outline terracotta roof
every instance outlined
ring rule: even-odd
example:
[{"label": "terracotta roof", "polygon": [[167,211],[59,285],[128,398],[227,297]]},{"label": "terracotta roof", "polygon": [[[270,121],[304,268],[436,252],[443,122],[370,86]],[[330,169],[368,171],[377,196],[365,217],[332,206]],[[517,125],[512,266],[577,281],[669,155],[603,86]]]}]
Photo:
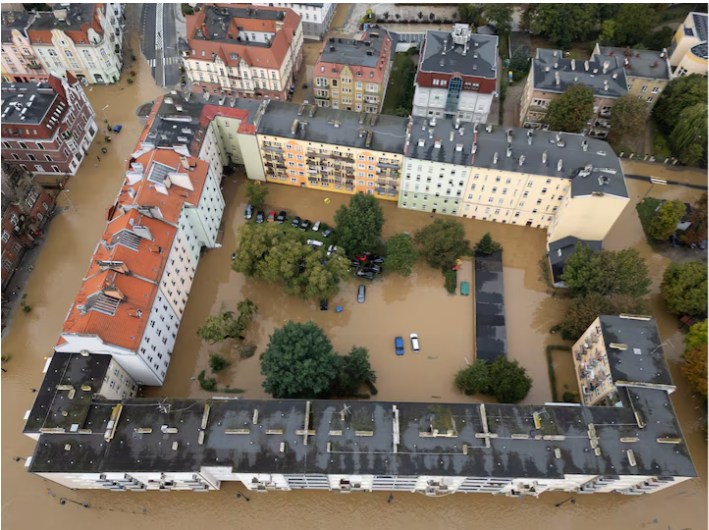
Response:
[{"label": "terracotta roof", "polygon": [[[383,36],[377,31],[378,37],[364,36],[360,42],[351,39],[331,38],[323,43],[320,56],[313,70],[314,76],[339,79],[343,70],[348,67],[352,73],[354,81],[374,83],[380,83],[384,80],[384,76],[391,56],[392,39],[385,30]],[[372,51],[377,55],[367,56],[367,51]],[[365,42],[371,42],[370,46],[366,46]]]},{"label": "terracotta roof", "polygon": [[98,7],[105,9],[106,4],[102,3],[92,4],[75,4],[62,4],[61,9],[66,10],[66,20],[59,20],[53,12],[38,12],[27,32],[32,44],[39,44],[52,45],[52,30],[58,29],[64,32],[75,44],[89,44],[88,30],[92,27],[100,36],[103,32],[98,15]]}]

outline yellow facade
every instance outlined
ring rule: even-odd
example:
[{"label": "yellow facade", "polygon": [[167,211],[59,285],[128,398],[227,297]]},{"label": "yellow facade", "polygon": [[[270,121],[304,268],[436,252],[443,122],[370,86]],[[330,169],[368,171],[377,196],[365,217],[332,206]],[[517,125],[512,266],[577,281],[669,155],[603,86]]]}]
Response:
[{"label": "yellow facade", "polygon": [[398,197],[399,182],[403,158],[403,154],[382,152],[366,149],[258,134],[257,138],[266,181],[313,189],[327,190],[341,193],[354,194],[360,192],[373,195],[378,198],[396,201]]},{"label": "yellow facade", "polygon": [[628,197],[599,193],[572,197],[568,196],[564,201],[553,221],[548,227],[547,236],[548,241],[555,241],[568,236],[574,236],[581,240],[603,241],[610,230],[630,201]]},{"label": "yellow facade", "polygon": [[581,338],[572,346],[572,352],[577,380],[582,401],[585,406],[593,406],[612,396],[616,392],[616,387],[612,379],[611,372],[599,318],[597,317]]},{"label": "yellow facade", "polygon": [[372,113],[376,113],[380,111],[389,74],[388,70],[382,83],[372,79],[356,77],[348,65],[344,65],[337,79],[317,75],[314,80],[316,101],[318,106],[344,110],[361,111]]}]

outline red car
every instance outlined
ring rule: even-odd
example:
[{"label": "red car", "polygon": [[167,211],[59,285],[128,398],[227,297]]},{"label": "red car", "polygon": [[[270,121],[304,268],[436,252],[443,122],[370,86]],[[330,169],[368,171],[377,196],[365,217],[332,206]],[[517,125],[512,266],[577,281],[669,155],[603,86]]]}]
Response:
[{"label": "red car", "polygon": [[275,219],[277,215],[277,212],[273,210],[271,210],[268,215],[267,221],[270,222],[274,222]]}]

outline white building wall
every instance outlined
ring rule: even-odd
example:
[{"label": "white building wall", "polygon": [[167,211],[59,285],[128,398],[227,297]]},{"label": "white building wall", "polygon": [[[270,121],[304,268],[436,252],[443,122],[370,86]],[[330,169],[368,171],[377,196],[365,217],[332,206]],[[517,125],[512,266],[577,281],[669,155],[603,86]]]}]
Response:
[{"label": "white building wall", "polygon": [[112,358],[106,371],[103,382],[98,394],[103,397],[110,400],[117,400],[130,398],[135,396],[138,388],[136,383],[130,376],[127,371],[122,368],[115,358]]},{"label": "white building wall", "polygon": [[[168,300],[174,299],[176,295],[171,296],[159,289],[153,303],[138,350],[136,357],[142,364],[142,369],[139,377],[131,372],[127,365],[127,361],[122,358],[119,361],[134,378],[139,385],[159,386],[163,384],[165,376],[172,354],[179,325],[179,319]],[[183,296],[186,303],[187,294]],[[142,318],[147,318],[144,314]]]},{"label": "white building wall", "polygon": [[399,190],[398,206],[402,208],[453,215],[460,215],[463,198],[471,171],[471,167],[459,165],[435,162],[406,157],[404,161],[404,169]]}]

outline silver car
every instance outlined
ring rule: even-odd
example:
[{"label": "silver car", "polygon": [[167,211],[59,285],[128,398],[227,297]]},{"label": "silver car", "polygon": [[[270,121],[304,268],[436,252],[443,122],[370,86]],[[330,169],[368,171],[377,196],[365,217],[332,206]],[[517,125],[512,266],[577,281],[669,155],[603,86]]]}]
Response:
[{"label": "silver car", "polygon": [[357,298],[357,302],[360,303],[365,303],[366,289],[365,285],[361,284],[358,288]]}]

